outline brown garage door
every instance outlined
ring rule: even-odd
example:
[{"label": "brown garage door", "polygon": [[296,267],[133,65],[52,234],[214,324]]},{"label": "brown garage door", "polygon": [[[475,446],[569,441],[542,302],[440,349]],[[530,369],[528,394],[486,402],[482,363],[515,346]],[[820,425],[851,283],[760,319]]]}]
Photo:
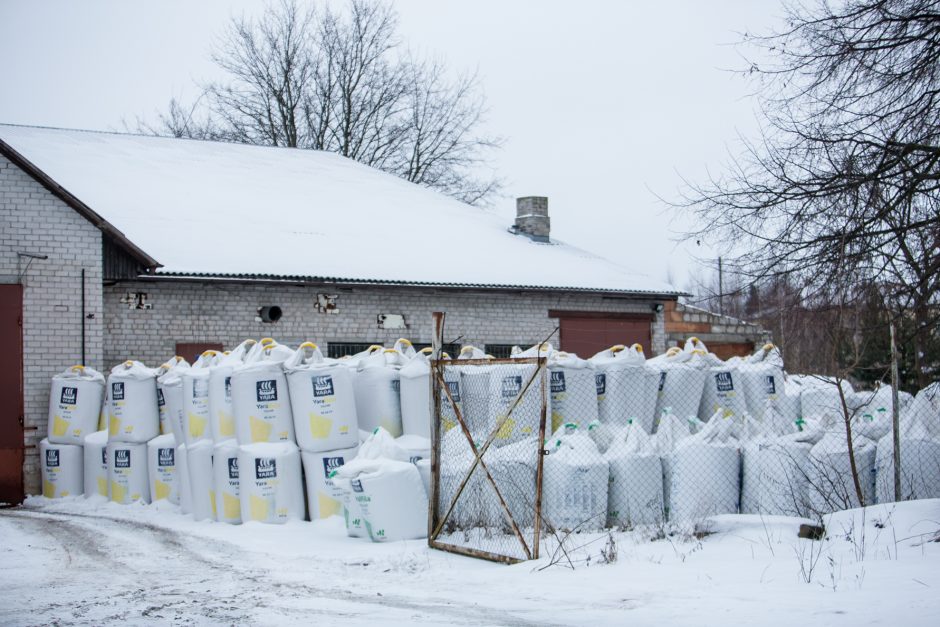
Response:
[{"label": "brown garage door", "polygon": [[652,315],[634,314],[595,314],[591,312],[567,312],[549,311],[550,317],[560,318],[560,345],[562,350],[577,354],[583,358],[587,358],[616,344],[631,345],[635,343],[642,345],[646,354],[651,356],[651,329]]},{"label": "brown garage door", "polygon": [[24,499],[23,482],[24,442],[23,419],[22,336],[22,285],[0,285],[0,343],[4,348],[0,353],[0,503],[19,503]]},{"label": "brown garage door", "polygon": [[176,345],[176,355],[181,356],[192,365],[204,351],[211,350],[222,351],[224,346],[220,343],[205,342],[199,343],[182,343],[178,342]]}]

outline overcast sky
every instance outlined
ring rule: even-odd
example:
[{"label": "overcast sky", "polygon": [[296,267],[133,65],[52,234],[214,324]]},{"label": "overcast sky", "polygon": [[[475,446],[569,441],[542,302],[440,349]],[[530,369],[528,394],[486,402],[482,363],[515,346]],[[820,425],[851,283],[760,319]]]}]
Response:
[{"label": "overcast sky", "polygon": [[[736,46],[742,32],[766,32],[779,23],[780,3],[776,0],[675,0],[668,2],[475,0],[471,1],[396,0],[402,40],[414,51],[443,57],[452,69],[477,71],[488,100],[487,131],[507,140],[493,162],[508,184],[495,209],[511,223],[515,196],[548,195],[553,236],[662,279],[670,272],[677,287],[685,287],[694,252],[707,257],[710,252],[673,242],[681,226],[655,196],[675,198],[683,176],[701,181],[707,168],[717,172],[742,135],[753,136],[757,130],[750,84],[729,70],[743,66]],[[68,1],[0,0],[0,122],[116,131],[137,116],[153,118],[172,96],[191,99],[198,93],[194,82],[218,75],[208,57],[213,43],[232,15],[260,13],[262,3],[255,0]]]}]

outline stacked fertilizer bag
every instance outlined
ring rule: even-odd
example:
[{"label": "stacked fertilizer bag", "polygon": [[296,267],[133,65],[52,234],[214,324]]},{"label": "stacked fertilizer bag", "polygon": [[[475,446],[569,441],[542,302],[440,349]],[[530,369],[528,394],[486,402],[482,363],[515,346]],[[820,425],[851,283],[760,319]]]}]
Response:
[{"label": "stacked fertilizer bag", "polygon": [[[858,496],[860,490],[864,504],[872,504],[874,500],[876,444],[863,435],[853,433],[851,455],[843,417],[827,409],[820,419],[810,418],[804,421],[813,428],[821,429],[823,434],[810,451],[805,472],[807,480],[807,502],[810,511],[814,516],[861,506]],[[858,487],[856,487],[852,469],[853,456],[858,479]]]},{"label": "stacked fertilizer bag", "polygon": [[[901,483],[901,500],[934,498],[940,498],[940,381],[921,390],[905,409],[901,411],[899,424]],[[879,439],[876,450],[876,494],[878,501],[882,503],[895,501],[894,478],[893,435],[889,433]]]},{"label": "stacked fertilizer bag", "polygon": [[764,419],[765,412],[769,406],[784,415],[792,410],[782,410],[781,405],[785,396],[785,379],[783,359],[778,348],[768,343],[748,357],[735,363],[738,381],[748,410],[752,417],[759,421]]},{"label": "stacked fertilizer bag", "polygon": [[[611,527],[629,528],[639,524],[659,524],[664,520],[665,510],[662,460],[657,451],[653,439],[639,422],[629,420],[625,427],[615,427],[611,439],[603,438],[607,445],[603,453],[609,468],[609,475],[607,525]],[[592,435],[602,427],[591,430]]]},{"label": "stacked fertilizer bag", "polygon": [[211,440],[212,436],[210,428],[209,387],[211,368],[218,363],[221,353],[211,350],[201,354],[191,368],[183,369],[180,373],[182,388],[183,437],[188,448],[192,448],[195,443],[204,440]]},{"label": "stacked fertilizer bag", "polygon": [[698,417],[707,375],[706,369],[709,365],[704,352],[696,350],[688,351],[673,346],[664,354],[647,361],[647,365],[655,370],[658,376],[658,382],[655,415],[657,422],[653,427],[654,432],[658,430],[658,423],[668,408],[668,413],[684,421]]},{"label": "stacked fertilizer bag", "polygon": [[152,369],[137,361],[125,361],[112,369],[107,382],[108,441],[107,445],[108,479],[111,500],[120,503],[128,503],[138,501],[149,503],[151,498],[148,474],[148,461],[147,442],[158,436],[160,430],[157,391],[157,370]]},{"label": "stacked fertilizer bag", "polygon": [[[403,433],[407,435],[430,438],[431,404],[430,369],[429,356],[432,349],[426,348],[414,355],[400,371],[401,408]],[[461,394],[459,373],[445,369],[443,376],[447,389],[441,392],[441,403],[442,423],[446,431],[457,425],[455,408],[461,408]],[[449,355],[442,353],[442,359],[450,359]]]},{"label": "stacked fertilizer bag", "polygon": [[546,430],[554,432],[567,422],[586,425],[598,419],[597,382],[594,364],[575,355],[560,351],[550,351],[548,361],[550,388],[551,424],[546,426]]},{"label": "stacked fertilizer bag", "polygon": [[628,348],[621,345],[614,346],[593,356],[590,360],[594,365],[596,372],[595,379],[599,421],[606,425],[623,426],[627,424],[640,425],[648,434],[653,431],[660,374],[648,365],[641,345],[635,344]]},{"label": "stacked fertilizer bag", "polygon": [[549,530],[593,530],[605,527],[608,511],[609,464],[585,429],[581,431],[575,423],[568,423],[559,428],[551,437],[545,447],[549,452],[543,463],[542,517]]},{"label": "stacked fertilizer bag", "polygon": [[252,339],[244,341],[231,351],[218,357],[214,364],[208,368],[208,397],[209,431],[214,442],[218,443],[235,438],[235,423],[233,411],[231,379],[235,368],[243,364],[250,359],[262,349],[263,345]]},{"label": "stacked fertilizer bag", "polygon": [[358,422],[352,370],[336,360],[324,358],[318,346],[306,341],[283,365],[287,378],[296,437],[301,453],[310,519],[314,520],[342,513],[342,495],[329,476],[357,455],[359,442]]},{"label": "stacked fertilizer bag", "polygon": [[329,473],[333,484],[341,493],[345,511],[347,534],[353,537],[368,537],[374,542],[382,542],[422,538],[427,536],[428,504],[427,491],[418,468],[411,462],[412,452],[403,447],[383,427],[376,427],[371,436],[361,445],[358,456]]},{"label": "stacked fertilizer bag", "polygon": [[402,435],[402,419],[400,395],[400,371],[409,359],[403,351],[396,348],[388,348],[375,351],[359,360],[358,371],[354,381],[355,399],[360,428],[369,432],[378,427],[382,427],[396,437]]},{"label": "stacked fertilizer bag", "polygon": [[[88,438],[94,435],[98,427],[104,391],[104,377],[97,371],[77,364],[52,378],[49,400],[48,436],[40,442],[40,452],[42,492],[48,499],[80,494],[93,495],[86,490],[84,454],[83,446]],[[96,479],[97,475],[93,473],[95,493],[100,493]],[[99,434],[94,440],[101,439]]]},{"label": "stacked fertilizer bag", "polygon": [[160,434],[173,433],[177,446],[185,441],[184,432],[183,397],[181,373],[190,368],[190,364],[180,357],[175,357],[157,369],[158,408],[160,421]]},{"label": "stacked fertilizer bag", "polygon": [[234,367],[231,378],[232,404],[235,426],[235,436],[240,445],[271,442],[294,442],[294,428],[286,377],[282,367],[283,362],[294,354],[293,350],[273,342],[264,345],[244,362]]},{"label": "stacked fertilizer bag", "polygon": [[719,412],[726,418],[730,417],[741,418],[748,412],[745,395],[741,381],[742,376],[737,368],[738,360],[727,363],[708,351],[704,343],[693,337],[686,342],[685,352],[690,353],[690,358],[685,364],[705,370],[706,375],[704,388],[698,411],[698,419],[705,422]]}]

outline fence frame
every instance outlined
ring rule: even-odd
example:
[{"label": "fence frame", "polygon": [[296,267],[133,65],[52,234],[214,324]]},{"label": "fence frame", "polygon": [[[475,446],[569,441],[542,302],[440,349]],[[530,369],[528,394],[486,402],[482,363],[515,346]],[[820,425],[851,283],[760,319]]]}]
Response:
[{"label": "fence frame", "polygon": [[[509,564],[518,563],[525,560],[511,556],[442,542],[438,539],[471,477],[478,466],[482,468],[485,478],[496,494],[503,514],[528,560],[539,558],[543,464],[549,388],[547,357],[530,358],[445,360],[437,359],[430,360],[430,377],[432,400],[431,433],[432,437],[428,543],[431,548],[482,559]],[[541,389],[538,448],[536,475],[534,529],[531,549],[513,517],[497,484],[483,459],[504,424],[537,379],[540,379]],[[454,400],[443,376],[445,367],[496,366],[501,365],[536,365],[535,371],[509,405],[509,409],[497,423],[481,447],[477,447],[463,417],[460,407]],[[453,498],[442,512],[440,501],[440,471],[442,402],[444,395],[448,400],[460,427],[476,459],[466,472]]]}]

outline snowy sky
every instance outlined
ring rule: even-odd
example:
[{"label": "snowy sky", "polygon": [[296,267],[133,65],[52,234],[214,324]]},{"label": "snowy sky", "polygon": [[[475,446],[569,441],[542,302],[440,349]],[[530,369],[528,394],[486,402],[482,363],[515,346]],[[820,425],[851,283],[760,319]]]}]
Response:
[{"label": "snowy sky", "polygon": [[[669,3],[580,1],[571,2],[476,0],[469,2],[396,0],[402,39],[414,51],[443,57],[452,69],[478,71],[489,104],[488,131],[507,139],[494,164],[508,183],[495,208],[511,223],[515,196],[548,195],[553,235],[662,280],[670,273],[678,287],[684,287],[694,254],[709,256],[709,251],[673,242],[682,225],[656,197],[676,198],[681,176],[701,181],[707,168],[716,171],[738,144],[738,135],[753,136],[756,130],[751,84],[728,70],[744,65],[735,46],[742,32],[765,32],[779,23],[781,11],[778,0],[673,1]],[[198,93],[194,81],[217,76],[208,56],[212,45],[232,15],[258,13],[263,5],[256,0],[66,1],[1,0],[0,5],[0,51],[7,62],[0,64],[0,122],[117,131],[137,116],[152,117],[173,96],[190,99]]]}]

